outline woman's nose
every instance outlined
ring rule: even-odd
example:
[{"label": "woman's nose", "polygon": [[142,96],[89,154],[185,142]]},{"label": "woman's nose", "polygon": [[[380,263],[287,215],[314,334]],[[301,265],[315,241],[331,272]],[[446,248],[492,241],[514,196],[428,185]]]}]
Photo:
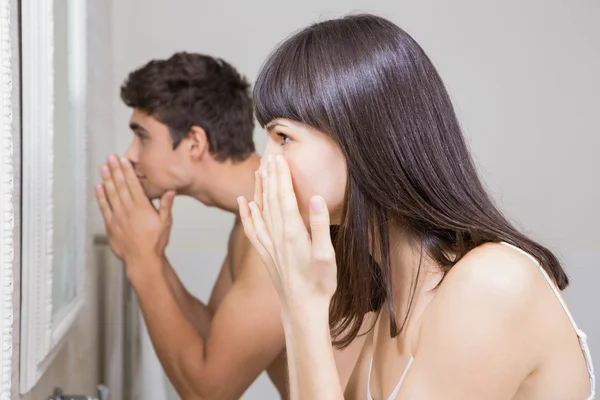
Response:
[{"label": "woman's nose", "polygon": [[269,155],[275,155],[280,154],[282,153],[281,148],[282,147],[270,141],[266,144],[265,148],[263,158],[267,157]]}]

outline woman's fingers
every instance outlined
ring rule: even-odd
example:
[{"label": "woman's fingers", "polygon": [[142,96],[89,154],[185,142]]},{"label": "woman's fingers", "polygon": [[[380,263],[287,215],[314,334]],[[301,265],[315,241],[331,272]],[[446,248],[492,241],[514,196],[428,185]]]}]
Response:
[{"label": "woman's fingers", "polygon": [[[253,215],[251,208],[256,208],[256,203],[248,203],[244,196],[242,196],[237,199],[238,201],[240,217],[243,225],[245,234],[253,246],[257,251],[265,263],[271,259],[270,251],[262,244],[257,231],[255,220],[258,220],[258,229],[264,237],[263,231],[265,230],[264,223],[261,216]],[[254,214],[256,214],[255,210]]]},{"label": "woman's fingers", "polygon": [[261,197],[262,199],[261,209],[263,218],[268,230],[272,230],[272,224],[270,210],[270,205],[269,198],[268,194],[270,189],[270,183],[268,177],[268,166],[266,160],[260,170],[261,183],[262,193]]},{"label": "woman's fingers", "polygon": [[254,201],[258,206],[261,210],[263,207],[263,200],[262,202],[263,189],[261,171],[259,170],[255,172],[255,186],[254,197]]},{"label": "woman's fingers", "polygon": [[332,244],[330,232],[330,218],[326,203],[322,197],[318,196],[313,196],[310,201],[310,221],[312,249],[312,259],[321,263],[335,263],[335,252]]},{"label": "woman's fingers", "polygon": [[294,191],[291,172],[287,163],[283,156],[277,156],[276,161],[277,177],[278,195],[279,205],[281,209],[281,213],[285,216],[284,221],[284,228],[287,233],[292,236],[291,239],[294,239],[299,230],[305,231],[306,229],[299,211],[297,199]]},{"label": "woman's fingers", "polygon": [[272,236],[270,234],[266,225],[260,209],[255,203],[251,202],[249,206],[250,211],[257,237],[262,246],[263,246],[273,259],[275,259],[275,250],[273,246]]},{"label": "woman's fingers", "polygon": [[278,168],[276,164],[276,157],[272,156],[269,156],[267,170],[268,174],[267,178],[268,184],[267,199],[268,197],[268,209],[271,220],[271,224],[269,233],[274,242],[280,242],[283,234],[283,224],[287,216],[283,214],[279,202]]},{"label": "woman's fingers", "polygon": [[330,221],[329,213],[325,202],[323,198],[319,196],[313,196],[310,201],[310,210],[311,244],[311,262],[314,268],[312,271],[319,279],[314,280],[315,288],[317,291],[331,298],[336,290],[337,284],[337,267],[334,247],[331,240]]},{"label": "woman's fingers", "polygon": [[[249,203],[242,197],[238,199],[240,206],[240,213],[246,234],[261,256],[280,295],[286,297],[284,287],[295,287],[298,283],[303,287],[307,282],[319,292],[330,295],[336,290],[337,272],[334,249],[331,241],[329,213],[323,197],[313,196],[310,203],[310,237],[300,214],[290,170],[284,158],[280,156],[269,156],[264,159],[256,176],[254,196],[255,201]],[[289,280],[306,279],[305,284]],[[292,270],[297,270],[301,274],[288,274]]]}]

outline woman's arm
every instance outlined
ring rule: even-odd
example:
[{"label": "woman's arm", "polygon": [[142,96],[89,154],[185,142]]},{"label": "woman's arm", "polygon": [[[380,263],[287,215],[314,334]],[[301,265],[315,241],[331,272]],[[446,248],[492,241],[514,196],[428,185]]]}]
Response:
[{"label": "woman's arm", "polygon": [[329,304],[337,285],[337,270],[333,246],[331,242],[329,213],[324,198],[314,195],[310,202],[310,236],[299,211],[288,166],[282,156],[269,156],[256,177],[254,201],[250,203],[243,197],[238,198],[240,213],[246,235],[260,254],[281,299],[282,317],[287,348],[290,383],[290,393],[292,400],[332,400],[343,399],[343,392],[336,369],[328,322]]},{"label": "woman's arm", "polygon": [[307,303],[289,306],[283,318],[286,344],[288,351],[288,364],[290,379],[290,385],[294,385],[297,389],[297,397],[293,396],[291,400],[315,400],[326,399],[330,400],[344,399],[343,392],[336,367],[328,322],[328,304],[313,304]]}]

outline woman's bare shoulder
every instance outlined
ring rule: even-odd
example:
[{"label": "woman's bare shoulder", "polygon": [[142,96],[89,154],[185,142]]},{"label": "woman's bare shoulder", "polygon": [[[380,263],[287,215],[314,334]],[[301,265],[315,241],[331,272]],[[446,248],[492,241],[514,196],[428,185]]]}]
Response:
[{"label": "woman's bare shoulder", "polygon": [[[474,249],[452,268],[443,281],[423,316],[419,341],[419,347],[427,342],[469,345],[474,357],[478,353],[483,354],[487,350],[493,350],[492,342],[500,348],[520,350],[522,355],[530,354],[531,365],[538,361],[534,344],[541,332],[543,317],[539,303],[539,294],[549,291],[547,285],[538,269],[538,265],[527,256],[508,246],[496,243],[489,243]],[[448,346],[448,352],[453,353],[452,349]]]},{"label": "woman's bare shoulder", "polygon": [[473,285],[486,291],[490,291],[490,295],[510,296],[517,295],[523,300],[521,296],[531,292],[534,288],[539,288],[544,281],[536,263],[528,256],[509,246],[499,243],[487,243],[476,248],[468,253],[451,269],[445,280],[447,290],[455,290],[458,286]]}]

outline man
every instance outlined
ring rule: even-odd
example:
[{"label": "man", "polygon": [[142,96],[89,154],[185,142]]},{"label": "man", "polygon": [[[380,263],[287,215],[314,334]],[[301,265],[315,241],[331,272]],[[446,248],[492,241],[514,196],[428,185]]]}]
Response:
[{"label": "man", "polygon": [[[288,397],[284,334],[280,318],[279,300],[265,267],[245,236],[241,222],[237,217],[229,238],[228,252],[208,304],[193,297],[179,280],[164,253],[170,231],[172,202],[175,194],[192,196],[204,204],[237,214],[237,196],[252,198],[254,190],[254,173],[261,163],[253,144],[253,110],[247,82],[229,63],[200,54],[178,53],[166,60],[154,60],[130,74],[121,89],[121,98],[133,111],[129,124],[135,136],[125,158],[109,157],[109,162],[101,168],[103,184],[96,187],[96,194],[106,225],[111,246],[116,255],[126,262],[127,276],[136,292],[149,333],[159,359],[170,380],[183,399],[238,399],[264,369],[284,399]],[[345,385],[358,356],[360,345],[359,341],[337,354],[341,382]],[[159,210],[155,209],[149,199],[161,199]]]}]

